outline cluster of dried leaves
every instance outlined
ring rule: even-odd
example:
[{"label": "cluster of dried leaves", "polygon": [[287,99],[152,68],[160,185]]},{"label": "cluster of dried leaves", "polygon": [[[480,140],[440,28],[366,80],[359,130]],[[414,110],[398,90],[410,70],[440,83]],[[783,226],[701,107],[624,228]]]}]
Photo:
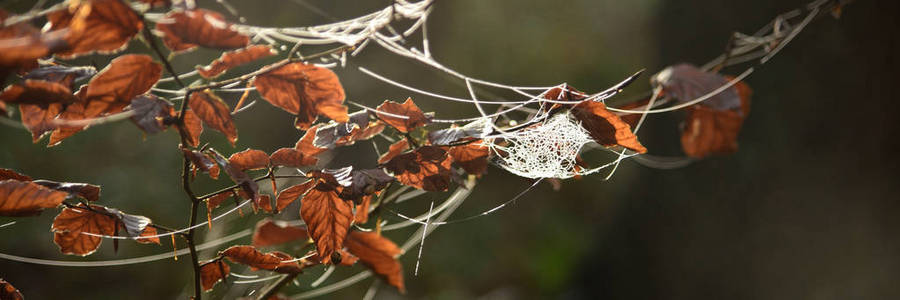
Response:
[{"label": "cluster of dried leaves", "polygon": [[[174,127],[182,141],[179,148],[190,168],[190,177],[202,172],[217,180],[222,170],[235,185],[203,198],[209,213],[230,198],[251,200],[255,209],[275,216],[299,200],[302,226],[266,219],[257,224],[252,245],[229,247],[198,268],[203,290],[210,290],[218,281],[227,279],[231,262],[278,273],[295,274],[309,267],[322,264],[352,265],[359,261],[400,291],[405,291],[402,266],[397,259],[402,249],[379,233],[354,229],[354,225],[366,225],[375,200],[394,182],[426,191],[445,191],[466,176],[482,177],[493,154],[482,139],[483,129],[460,126],[428,131],[433,114],[423,112],[410,98],[402,103],[386,101],[375,109],[348,113],[343,85],[331,70],[288,58],[263,67],[258,71],[228,80],[251,84],[265,101],[295,116],[294,126],[306,133],[292,146],[269,152],[249,148],[226,157],[214,149],[200,146],[204,126],[220,132],[235,146],[238,134],[229,104],[213,92],[222,82],[182,87],[186,93],[177,109],[171,101],[151,93],[168,63],[154,42],[158,38],[174,55],[198,47],[229,51],[206,66],[196,67],[201,77],[211,80],[238,66],[277,54],[270,46],[251,44],[250,38],[233,29],[223,15],[207,10],[176,7],[155,23],[152,31],[143,15],[121,0],[70,1],[64,8],[48,13],[43,31],[32,26],[33,20],[5,23],[10,16],[0,10],[0,81],[18,75],[0,94],[0,117],[9,117],[14,104],[35,143],[48,134],[50,147],[104,118],[127,113],[133,123],[146,134],[155,134]],[[97,251],[104,236],[126,236],[142,243],[160,243],[156,229],[164,229],[147,218],[92,203],[99,201],[99,185],[36,180],[8,169],[0,169],[0,216],[29,216],[51,208],[63,207],[50,228],[62,253],[85,256]],[[736,150],[736,135],[749,107],[749,89],[738,83],[734,95],[690,107],[682,137],[685,153],[697,157]],[[647,151],[630,129],[637,119],[632,115],[619,116],[575,89],[556,89],[545,92],[546,99],[569,101],[573,103],[547,105],[549,114],[570,113],[598,144],[643,153]],[[322,169],[317,157],[327,151],[373,138],[381,133],[399,137],[371,168]],[[697,88],[721,85],[725,77],[678,65],[669,77],[658,81],[667,95],[684,100],[697,96]],[[99,72],[88,66],[72,66],[62,61],[85,55],[119,53],[136,37],[157,50],[160,62],[145,54],[118,55]],[[278,190],[274,175],[279,168],[303,168],[305,181]],[[315,247],[307,253],[264,252],[259,250],[299,241]],[[21,299],[21,295],[10,285],[0,279],[0,298]],[[273,195],[259,192],[260,180],[271,180]],[[168,10],[172,4],[167,1],[144,1],[156,9]],[[251,173],[265,171],[265,177],[251,178]],[[320,116],[331,121],[316,123]]]}]

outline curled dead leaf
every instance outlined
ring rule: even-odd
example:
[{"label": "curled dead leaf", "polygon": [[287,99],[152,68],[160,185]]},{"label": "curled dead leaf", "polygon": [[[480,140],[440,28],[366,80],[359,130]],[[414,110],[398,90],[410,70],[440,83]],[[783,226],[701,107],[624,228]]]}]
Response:
[{"label": "curled dead leaf", "polygon": [[230,272],[230,266],[220,259],[216,259],[205,263],[200,266],[200,272],[201,284],[204,291],[208,291],[213,289],[214,285],[220,281],[224,281]]},{"label": "curled dead leaf", "polygon": [[398,155],[383,165],[386,172],[394,177],[402,184],[414,187],[428,191],[444,191],[449,188],[450,178],[452,174],[451,167],[452,159],[445,150],[440,147],[434,146],[423,146],[411,152]]},{"label": "curled dead leaf", "polygon": [[405,289],[402,266],[396,258],[403,252],[396,244],[382,236],[372,232],[351,231],[348,236],[345,244],[350,253],[358,257],[360,261],[388,283],[398,289],[401,293],[405,293]]},{"label": "curled dead leaf", "polygon": [[38,214],[44,209],[57,207],[65,200],[68,194],[63,192],[52,190],[32,182],[26,182],[13,179],[0,180],[0,216],[26,216]]},{"label": "curled dead leaf", "polygon": [[407,133],[428,123],[430,118],[417,107],[410,97],[402,104],[391,101],[385,101],[377,107],[375,112],[379,119],[401,132]]},{"label": "curled dead leaf", "polygon": [[264,247],[276,245],[298,240],[305,240],[309,238],[306,228],[301,226],[292,226],[285,222],[273,220],[267,218],[260,221],[256,224],[254,234],[252,238],[252,245],[256,247]]},{"label": "curled dead leaf", "polygon": [[209,48],[226,50],[244,47],[250,43],[248,37],[232,29],[232,25],[226,21],[220,13],[202,9],[185,11],[176,11],[168,14],[156,24],[156,29],[163,34],[163,42],[170,49],[176,52],[190,50],[198,46]]},{"label": "curled dead leaf", "polygon": [[190,99],[189,106],[205,124],[220,132],[224,133],[233,147],[237,140],[237,130],[232,120],[229,108],[222,99],[217,96],[210,91],[206,90],[201,92],[195,92],[191,94]]},{"label": "curled dead leaf", "polygon": [[347,107],[343,105],[345,94],[342,86],[336,74],[329,69],[299,62],[284,65],[257,76],[254,80],[254,85],[266,101],[296,116],[295,126],[299,129],[305,130],[321,115],[336,121],[345,123],[349,121]]},{"label": "curled dead leaf", "polygon": [[244,64],[249,63],[268,56],[275,55],[276,53],[270,46],[264,45],[251,45],[251,46],[233,51],[223,53],[220,57],[207,66],[197,66],[196,69],[200,75],[207,79],[215,77],[234,67]]},{"label": "curled dead leaf", "polygon": [[68,9],[59,10],[51,13],[47,16],[50,23],[49,31],[65,30],[64,40],[66,44],[64,50],[55,53],[66,60],[85,54],[96,52],[107,54],[115,53],[124,49],[133,36],[142,30],[144,25],[139,16],[126,4],[119,0],[91,0],[74,2]]}]

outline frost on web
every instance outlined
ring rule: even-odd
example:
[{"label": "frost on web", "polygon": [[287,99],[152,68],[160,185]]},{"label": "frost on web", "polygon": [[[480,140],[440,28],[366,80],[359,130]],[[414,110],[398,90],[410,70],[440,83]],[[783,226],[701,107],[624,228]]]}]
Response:
[{"label": "frost on web", "polygon": [[569,178],[579,174],[576,164],[576,157],[584,145],[593,142],[587,131],[581,126],[575,122],[566,114],[557,114],[547,120],[532,127],[517,131],[504,133],[500,136],[508,144],[504,146],[493,143],[488,145],[498,156],[498,165],[510,172],[517,175],[530,178]]}]

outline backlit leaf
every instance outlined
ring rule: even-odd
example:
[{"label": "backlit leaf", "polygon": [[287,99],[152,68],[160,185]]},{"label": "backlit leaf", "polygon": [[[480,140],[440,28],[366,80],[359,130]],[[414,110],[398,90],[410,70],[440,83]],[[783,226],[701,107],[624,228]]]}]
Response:
[{"label": "backlit leaf", "polygon": [[[693,100],[713,91],[722,86],[726,85],[729,80],[724,76],[715,73],[705,72],[694,66],[689,64],[678,64],[680,65],[671,66],[658,73],[651,78],[651,83],[655,86],[661,86],[663,94],[674,98],[681,102],[685,102]],[[706,106],[713,109],[722,111],[727,110],[732,110],[736,111],[740,109],[742,104],[741,97],[737,88],[733,86],[701,102]]]},{"label": "backlit leaf", "polygon": [[166,46],[174,51],[183,51],[192,49],[199,45],[208,48],[227,50],[243,47],[249,45],[249,37],[239,33],[231,28],[231,24],[226,21],[221,14],[212,11],[201,9],[186,11],[180,11],[169,13],[156,24],[156,29],[163,33],[163,41]]},{"label": "backlit leaf", "polygon": [[[51,135],[48,147],[51,147],[59,144],[63,140],[87,128],[88,126],[75,123],[71,125],[64,123],[66,121],[76,122],[89,118],[86,114],[84,102],[77,102],[66,106],[66,109],[59,115],[55,121],[57,122],[56,128]],[[63,122],[62,125],[58,123]]]},{"label": "backlit leaf", "polygon": [[461,166],[468,174],[477,175],[485,174],[488,163],[487,159],[490,153],[490,149],[482,144],[480,140],[477,140],[464,145],[450,147],[448,151],[454,162]]},{"label": "backlit leaf", "polygon": [[267,168],[269,164],[269,156],[263,151],[248,148],[246,150],[232,154],[228,160],[231,165],[242,171]]},{"label": "backlit leaf", "polygon": [[95,52],[106,54],[115,53],[125,48],[129,40],[136,34],[141,31],[144,25],[139,16],[126,4],[118,0],[91,0],[74,2],[68,9],[59,10],[51,13],[47,16],[50,23],[50,31],[66,29],[64,39],[67,45],[64,50],[55,54],[67,59],[80,55]]},{"label": "backlit leaf", "polygon": [[88,84],[84,100],[87,104],[84,115],[90,118],[97,116],[103,113],[115,113],[120,111],[130,103],[136,96],[146,93],[159,80],[161,73],[161,66],[152,60],[150,56],[139,54],[126,54],[118,57],[111,61],[109,65],[98,73]]},{"label": "backlit leaf", "polygon": [[407,139],[401,139],[389,146],[389,150],[380,157],[378,161],[379,164],[384,164],[391,160],[395,157],[401,154],[410,148]]},{"label": "backlit leaf", "polygon": [[262,253],[252,246],[241,245],[243,246],[232,246],[222,252],[223,255],[233,262],[240,263],[255,268],[273,271],[281,273],[299,273],[302,268],[296,261],[290,262],[283,262],[293,260],[289,255],[276,251],[268,253]]},{"label": "backlit leaf", "polygon": [[306,181],[306,182],[292,186],[281,191],[278,195],[276,202],[276,208],[279,212],[298,199],[308,192],[316,183],[315,179]]},{"label": "backlit leaf", "polygon": [[367,196],[375,194],[377,192],[382,190],[387,187],[387,184],[396,180],[392,176],[388,174],[382,169],[366,169],[362,170],[352,170],[350,174],[350,181],[349,185],[343,186],[340,193],[340,197],[346,200],[358,201]]},{"label": "backlit leaf", "polygon": [[245,48],[233,51],[223,53],[221,57],[212,62],[210,65],[202,67],[198,66],[196,68],[199,74],[205,78],[212,78],[217,76],[234,67],[244,64],[252,62],[256,60],[276,54],[276,53],[270,46],[264,45],[252,45]]},{"label": "backlit leaf", "polygon": [[369,210],[371,202],[372,195],[363,197],[359,204],[355,208],[354,219],[354,223],[359,224],[364,224],[368,222]]},{"label": "backlit leaf", "polygon": [[230,272],[230,266],[220,259],[216,259],[205,263],[200,266],[200,272],[201,284],[204,291],[208,291],[212,289],[216,283],[225,279]]},{"label": "backlit leaf", "polygon": [[[63,254],[84,256],[91,254],[97,250],[102,242],[102,238],[81,233],[89,233],[101,235],[114,235],[117,224],[117,220],[113,217],[104,214],[91,212],[82,205],[76,208],[65,208],[54,220],[51,230],[54,234],[54,242],[59,246],[60,250]],[[100,211],[105,211],[105,207],[92,205],[91,208]]]},{"label": "backlit leaf", "polygon": [[216,163],[210,158],[206,155],[196,150],[182,149],[183,155],[191,161],[193,167],[203,172],[208,173],[211,178],[217,179],[220,172],[220,169]]},{"label": "backlit leaf", "polygon": [[404,283],[402,266],[396,258],[402,253],[401,249],[391,241],[373,232],[369,232],[351,231],[348,236],[345,244],[350,253],[358,257],[361,262],[382,278],[389,284],[398,289],[401,293],[405,293],[405,288]]},{"label": "backlit leaf", "polygon": [[607,147],[618,145],[640,153],[646,153],[647,149],[641,145],[637,138],[632,132],[629,125],[623,121],[615,114],[607,110],[605,104],[601,102],[589,100],[585,100],[572,107],[571,112],[574,117],[580,122],[582,127],[586,129],[590,135],[597,143]]},{"label": "backlit leaf", "polygon": [[207,90],[208,91],[196,92],[192,93],[190,99],[189,106],[205,124],[218,131],[224,133],[233,147],[237,139],[237,130],[232,120],[229,108],[218,96]]},{"label": "backlit leaf", "polygon": [[426,125],[429,121],[429,117],[418,108],[410,97],[402,104],[391,101],[385,101],[376,108],[376,113],[381,120],[401,132],[407,133],[419,127]]},{"label": "backlit leaf", "polygon": [[335,73],[328,69],[300,62],[296,62],[281,66],[269,72],[260,75],[255,78],[254,83],[258,91],[266,101],[296,116],[295,127],[304,130],[309,128],[319,115],[327,117],[338,122],[348,122],[347,107],[343,105],[345,95],[341,84]]},{"label": "backlit leaf", "polygon": [[256,224],[254,234],[252,238],[252,245],[256,247],[264,247],[277,245],[297,240],[305,240],[309,238],[306,228],[301,226],[293,226],[281,221],[277,221],[266,218],[260,221]]},{"label": "backlit leaf", "polygon": [[297,168],[307,166],[314,166],[317,162],[317,158],[313,156],[309,156],[294,148],[281,148],[274,152],[270,157],[271,165],[277,166],[292,167]]},{"label": "backlit leaf", "polygon": [[394,177],[402,184],[414,187],[428,191],[444,191],[448,189],[450,181],[452,159],[445,150],[440,147],[434,146],[423,146],[411,152],[398,155],[383,165],[386,172]]},{"label": "backlit leaf", "polygon": [[300,215],[307,225],[310,235],[315,242],[318,254],[326,264],[330,262],[332,253],[342,247],[353,218],[351,202],[340,198],[337,193],[335,184],[319,179],[317,184],[305,194],[301,203]]},{"label": "backlit leaf", "polygon": [[46,109],[44,109],[37,105],[25,104],[18,106],[21,116],[21,120],[23,124],[32,134],[33,142],[37,142],[43,135],[57,128],[53,121],[59,114],[63,106],[57,102],[49,105]]},{"label": "backlit leaf", "polygon": [[31,182],[25,182],[13,179],[0,180],[0,216],[25,216],[38,214],[44,209],[57,207],[65,200],[68,194],[64,192],[56,191]]},{"label": "backlit leaf", "polygon": [[22,84],[14,84],[4,89],[0,97],[0,101],[15,104],[28,104],[37,105],[45,109],[50,103],[57,103],[68,104],[78,101],[78,98],[74,96],[68,86],[58,83],[40,80],[34,80],[28,79]]},{"label": "backlit leaf", "polygon": [[[54,41],[46,38],[49,35],[42,35],[38,29],[25,22],[20,22],[9,26],[0,26],[0,53],[4,53],[0,57],[0,83],[3,83],[8,74],[14,72],[22,73],[34,68],[38,67],[37,59],[48,55],[51,53]],[[0,22],[5,22],[8,16],[4,10],[0,9]]]},{"label": "backlit leaf", "polygon": [[182,133],[187,136],[187,141],[190,146],[195,147],[199,146],[199,138],[203,131],[203,128],[201,120],[194,112],[195,111],[189,109],[185,111],[184,118],[184,127],[186,132]]},{"label": "backlit leaf", "polygon": [[12,179],[20,181],[31,181],[33,180],[30,176],[22,174],[19,173],[9,169],[1,168],[0,169],[0,181],[10,179]]}]

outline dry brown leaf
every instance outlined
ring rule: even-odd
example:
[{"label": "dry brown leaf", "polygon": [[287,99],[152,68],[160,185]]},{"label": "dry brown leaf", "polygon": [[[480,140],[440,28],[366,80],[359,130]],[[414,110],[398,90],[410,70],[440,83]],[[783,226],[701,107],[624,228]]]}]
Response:
[{"label": "dry brown leaf", "polygon": [[278,195],[276,202],[276,208],[279,212],[298,199],[308,192],[316,183],[315,179],[306,181],[306,182],[292,186],[281,191]]},{"label": "dry brown leaf", "polygon": [[232,120],[229,108],[225,102],[220,98],[208,90],[206,91],[192,93],[190,99],[189,106],[205,124],[216,130],[225,134],[230,143],[234,146],[237,140],[237,130]]},{"label": "dry brown leaf", "polygon": [[639,142],[637,138],[632,132],[629,125],[623,121],[615,114],[607,110],[605,104],[601,102],[589,100],[585,100],[572,107],[571,112],[574,117],[580,122],[582,127],[586,129],[594,141],[606,147],[618,145],[640,153],[646,153],[647,149]]},{"label": "dry brown leaf", "polygon": [[[418,108],[411,98],[409,98],[402,104],[391,101],[385,101],[375,109],[379,119],[403,133],[407,133],[417,128],[425,125],[429,122],[429,118]],[[406,118],[398,117],[400,116],[405,116]]]},{"label": "dry brown leaf", "polygon": [[343,247],[343,242],[351,225],[353,218],[351,202],[340,198],[335,190],[336,186],[321,179],[317,179],[318,183],[304,195],[301,205],[300,215],[307,225],[310,235],[316,244],[318,255],[322,258],[322,262],[326,264],[330,262],[332,253]]},{"label": "dry brown leaf", "polygon": [[13,104],[26,104],[37,105],[43,108],[47,108],[50,104],[55,103],[69,104],[78,101],[78,98],[73,95],[69,87],[59,83],[40,80],[34,80],[30,79],[21,84],[13,84],[4,89],[0,95],[0,101]]},{"label": "dry brown leaf", "polygon": [[448,152],[454,162],[460,166],[469,174],[480,176],[486,172],[488,163],[487,159],[490,153],[490,149],[482,144],[480,140],[476,140],[464,145],[454,146],[449,148]]},{"label": "dry brown leaf", "polygon": [[219,13],[202,9],[171,12],[156,24],[156,29],[163,33],[163,42],[170,49],[176,52],[190,50],[198,46],[216,49],[226,50],[244,47],[249,44],[249,37],[234,31],[229,23]]},{"label": "dry brown leaf", "polygon": [[350,231],[345,244],[350,253],[358,257],[361,262],[382,278],[389,284],[397,288],[401,293],[405,293],[405,288],[404,283],[402,266],[396,258],[403,252],[396,244],[380,235],[373,232]]},{"label": "dry brown leaf", "polygon": [[208,291],[212,289],[216,283],[225,279],[228,275],[230,271],[230,266],[220,259],[216,259],[205,263],[200,266],[200,272],[201,284],[204,291]]},{"label": "dry brown leaf", "polygon": [[[54,220],[51,230],[54,234],[54,242],[59,246],[60,250],[63,254],[84,256],[94,253],[99,247],[102,241],[101,237],[84,234],[81,233],[89,233],[103,235],[114,235],[116,231],[117,222],[116,218],[104,214],[91,212],[82,205],[75,208],[65,208]],[[105,207],[99,206],[91,205],[92,210],[105,211]]]},{"label": "dry brown leaf", "polygon": [[276,53],[270,46],[264,45],[252,45],[245,48],[223,53],[220,57],[207,66],[197,66],[196,69],[200,75],[207,79],[216,77],[228,70],[234,67],[244,64],[252,62],[256,60],[276,54]]},{"label": "dry brown leaf", "polygon": [[88,1],[78,1],[71,4],[68,10],[64,9],[53,12],[47,16],[50,23],[49,31],[66,30],[64,39],[66,43],[65,49],[55,53],[61,58],[70,59],[80,55],[96,52],[107,54],[115,53],[125,48],[132,37],[142,30],[144,25],[139,16],[126,4],[118,0],[90,0]]},{"label": "dry brown leaf", "polygon": [[444,191],[449,188],[450,178],[452,174],[451,167],[452,160],[445,150],[440,147],[434,146],[423,146],[411,152],[402,154],[395,157],[383,165],[386,172],[394,177],[402,184],[414,187],[428,191]]},{"label": "dry brown leaf", "polygon": [[348,122],[347,107],[343,105],[345,94],[338,77],[329,69],[299,62],[295,62],[281,66],[269,72],[257,76],[254,80],[254,84],[264,99],[273,105],[297,116],[295,123],[296,127],[303,130],[308,129],[320,114],[338,122]]},{"label": "dry brown leaf", "polygon": [[256,224],[254,234],[252,238],[252,245],[256,247],[264,247],[276,245],[298,240],[307,240],[309,237],[308,233],[305,227],[299,226],[293,226],[281,221],[277,221],[266,218],[260,221]]},{"label": "dry brown leaf", "polygon": [[267,168],[269,164],[269,156],[263,151],[249,148],[245,150],[231,155],[228,160],[231,165],[242,171]]},{"label": "dry brown leaf", "polygon": [[184,118],[184,127],[186,132],[182,133],[187,136],[187,142],[189,146],[195,147],[199,146],[199,138],[203,131],[202,123],[200,118],[196,114],[193,110],[189,109],[185,111]]},{"label": "dry brown leaf", "polygon": [[294,259],[286,254],[276,251],[268,253],[262,253],[252,246],[240,245],[242,246],[232,246],[222,252],[223,255],[234,262],[243,264],[253,268],[262,269],[283,273],[295,274],[300,272],[302,268],[296,261],[290,261]]},{"label": "dry brown leaf", "polygon": [[83,114],[90,119],[105,113],[115,113],[120,111],[131,103],[132,99],[150,90],[160,78],[162,68],[158,63],[154,62],[150,56],[141,54],[126,54],[113,59],[107,67],[102,70],[88,83],[86,93],[83,100],[87,103]]},{"label": "dry brown leaf", "polygon": [[65,200],[68,195],[67,193],[53,190],[31,182],[25,182],[13,179],[0,180],[0,216],[26,216],[38,214],[44,209],[57,207]]}]

